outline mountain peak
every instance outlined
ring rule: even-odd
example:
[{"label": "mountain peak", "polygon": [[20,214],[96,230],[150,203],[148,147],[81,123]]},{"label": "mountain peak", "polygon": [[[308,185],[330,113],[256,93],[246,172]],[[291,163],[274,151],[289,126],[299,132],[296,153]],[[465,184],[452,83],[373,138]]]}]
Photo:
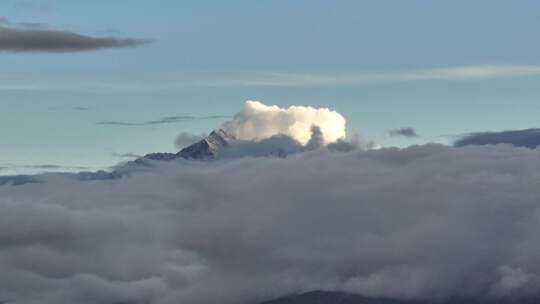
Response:
[{"label": "mountain peak", "polygon": [[222,129],[214,130],[205,138],[196,143],[184,148],[177,153],[154,153],[148,154],[141,158],[135,160],[133,163],[138,164],[148,164],[147,160],[156,161],[172,161],[176,159],[181,158],[188,160],[206,160],[215,159],[218,155],[221,149],[230,145],[230,144],[237,139]]},{"label": "mountain peak", "polygon": [[209,136],[204,139],[209,145],[217,148],[227,146],[231,143],[230,142],[235,140],[237,139],[233,136],[229,134],[224,130],[220,128],[215,130],[211,132]]},{"label": "mountain peak", "polygon": [[185,159],[195,159],[199,160],[214,159],[218,156],[220,150],[228,146],[231,142],[237,139],[222,129],[218,129],[211,132],[209,136],[198,142],[183,149],[175,155]]}]

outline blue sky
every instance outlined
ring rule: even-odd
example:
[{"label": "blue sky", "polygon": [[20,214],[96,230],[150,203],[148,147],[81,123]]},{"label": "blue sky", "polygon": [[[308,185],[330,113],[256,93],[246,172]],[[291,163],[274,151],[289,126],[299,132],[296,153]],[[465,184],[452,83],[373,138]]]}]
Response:
[{"label": "blue sky", "polygon": [[[447,143],[456,135],[476,131],[538,127],[540,70],[538,29],[540,25],[540,1],[522,1],[231,1],[55,0],[6,0],[0,2],[0,16],[7,19],[6,28],[23,23],[42,23],[47,30],[68,31],[95,37],[110,36],[151,39],[153,43],[134,48],[120,48],[71,53],[0,52],[0,167],[27,167],[49,164],[102,168],[121,161],[115,154],[175,151],[174,137],[181,132],[202,133],[220,125],[226,118],[144,126],[121,126],[97,125],[101,121],[145,122],[176,115],[227,116],[239,111],[246,99],[260,100],[268,104],[325,106],[335,109],[347,118],[349,128],[383,145],[405,145],[434,141]],[[421,136],[412,140],[388,137],[388,129],[412,126]]]}]

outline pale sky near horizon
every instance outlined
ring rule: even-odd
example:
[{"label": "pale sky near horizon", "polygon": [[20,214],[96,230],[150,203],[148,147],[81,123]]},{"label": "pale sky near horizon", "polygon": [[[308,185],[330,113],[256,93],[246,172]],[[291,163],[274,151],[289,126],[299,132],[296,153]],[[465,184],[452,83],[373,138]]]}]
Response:
[{"label": "pale sky near horizon", "polygon": [[[0,4],[0,167],[0,174],[43,171],[49,166],[103,168],[124,160],[117,155],[175,151],[174,137],[181,132],[197,134],[208,132],[242,109],[245,100],[256,100],[285,107],[292,105],[308,105],[334,109],[346,117],[349,129],[357,131],[365,138],[386,146],[433,142],[450,143],[455,135],[478,131],[520,129],[538,127],[537,118],[540,108],[540,41],[536,35],[540,25],[540,1],[318,1],[232,1],[56,0],[4,0]],[[13,51],[2,48],[2,28],[70,32],[96,37],[112,36],[152,40],[143,46],[74,52]],[[412,126],[420,136],[412,139],[390,137],[387,130]],[[173,123],[151,123],[170,116],[193,116],[199,118]],[[106,121],[132,123],[137,125],[98,124]]]}]

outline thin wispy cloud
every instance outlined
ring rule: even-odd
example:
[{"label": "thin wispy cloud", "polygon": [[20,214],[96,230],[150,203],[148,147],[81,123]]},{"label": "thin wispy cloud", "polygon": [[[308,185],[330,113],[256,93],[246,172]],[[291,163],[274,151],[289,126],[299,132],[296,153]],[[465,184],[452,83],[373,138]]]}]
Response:
[{"label": "thin wispy cloud", "polygon": [[0,171],[7,171],[14,172],[27,170],[34,171],[72,171],[89,170],[93,168],[91,168],[84,166],[69,166],[53,164],[28,164],[24,165],[18,164],[11,164],[0,164]]},{"label": "thin wispy cloud", "polygon": [[97,82],[93,79],[80,78],[76,80],[70,79],[34,79],[30,82],[12,79],[9,83],[0,83],[0,91],[27,91],[98,92],[146,92],[160,90],[174,90],[197,87],[220,88],[267,87],[312,87],[361,86],[409,82],[432,81],[478,81],[494,79],[505,79],[540,76],[540,65],[471,65],[439,68],[378,72],[362,72],[347,74],[288,73],[270,72],[239,72],[235,75],[231,73],[227,75],[194,75],[180,74],[170,79],[165,80],[156,75],[155,81],[128,81],[112,79],[106,82]]},{"label": "thin wispy cloud", "polygon": [[88,106],[52,106],[47,108],[52,111],[63,110],[82,111],[88,111],[92,110],[92,108]]},{"label": "thin wispy cloud", "polygon": [[135,153],[131,153],[129,152],[127,153],[113,153],[113,156],[120,158],[139,158],[144,156]]},{"label": "thin wispy cloud", "polygon": [[419,136],[415,129],[411,127],[403,127],[405,128],[401,128],[393,129],[389,130],[389,135],[393,137],[403,137],[412,138],[417,137]]},{"label": "thin wispy cloud", "polygon": [[172,116],[164,117],[160,119],[156,120],[141,122],[112,121],[102,121],[97,123],[97,125],[122,126],[147,126],[152,125],[167,124],[178,123],[197,120],[205,120],[218,119],[229,118],[229,116],[216,115],[210,116],[189,116]]},{"label": "thin wispy cloud", "polygon": [[31,85],[27,85],[9,84],[0,84],[0,91],[42,91],[46,91],[46,88],[44,86],[42,89]]},{"label": "thin wispy cloud", "polygon": [[50,27],[50,25],[45,23],[37,22],[21,22],[15,23],[13,22],[8,18],[4,16],[0,16],[0,25],[2,25],[6,27],[21,28],[26,29],[45,29]]},{"label": "thin wispy cloud", "polygon": [[469,66],[460,66],[437,68],[380,72],[371,72],[351,74],[332,75],[328,74],[292,73],[262,73],[255,77],[251,77],[244,79],[233,80],[227,83],[231,85],[252,86],[339,86],[362,85],[392,82],[427,81],[460,81],[519,77],[536,76],[540,76],[540,65],[471,65]]},{"label": "thin wispy cloud", "polygon": [[17,24],[21,27],[29,29],[45,29],[49,27],[49,25],[44,23],[30,22],[25,22]]},{"label": "thin wispy cloud", "polygon": [[18,0],[13,3],[15,8],[22,10],[34,12],[43,12],[51,10],[53,8],[53,4],[49,1],[36,1]]}]

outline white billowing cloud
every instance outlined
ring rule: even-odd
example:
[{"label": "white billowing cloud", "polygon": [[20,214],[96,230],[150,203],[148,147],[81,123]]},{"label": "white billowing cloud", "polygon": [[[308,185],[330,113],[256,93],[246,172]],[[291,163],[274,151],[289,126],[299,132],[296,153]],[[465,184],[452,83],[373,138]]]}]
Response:
[{"label": "white billowing cloud", "polygon": [[540,223],[540,151],[506,146],[473,146],[460,148],[435,145],[420,146],[340,153],[322,149],[293,155],[286,158],[246,158],[208,163],[180,161],[149,167],[147,171],[115,180],[82,182],[60,177],[44,177],[43,183],[0,187],[0,301],[30,304],[172,303],[211,304],[259,303],[268,299],[297,292],[321,289],[350,291],[367,295],[417,299],[421,298],[470,297],[475,299],[532,297],[540,295],[540,239],[537,234]]},{"label": "white billowing cloud", "polygon": [[269,106],[257,101],[247,101],[242,111],[235,115],[232,121],[225,123],[224,128],[239,139],[246,140],[259,140],[271,137],[275,135],[288,135],[302,144],[307,144],[311,138],[313,125],[319,127],[325,143],[330,143],[346,137],[346,119],[340,114],[327,108],[317,108],[302,106],[292,106],[288,108],[281,108],[277,106]]}]

